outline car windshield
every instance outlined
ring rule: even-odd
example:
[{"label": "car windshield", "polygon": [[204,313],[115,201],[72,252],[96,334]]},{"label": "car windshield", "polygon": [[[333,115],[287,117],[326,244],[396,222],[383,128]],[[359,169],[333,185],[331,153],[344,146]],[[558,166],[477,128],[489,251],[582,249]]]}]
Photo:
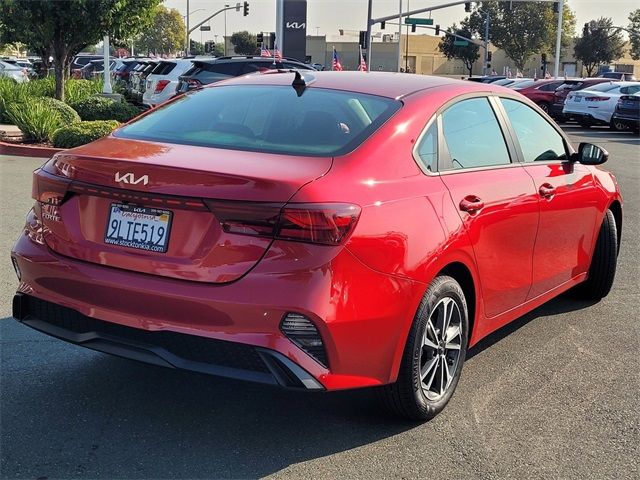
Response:
[{"label": "car windshield", "polygon": [[291,86],[231,85],[204,89],[184,96],[124,127],[115,133],[116,137],[239,150],[296,155],[331,156],[346,154],[356,148],[401,107],[401,102],[388,98],[357,93],[309,87],[299,96]]}]

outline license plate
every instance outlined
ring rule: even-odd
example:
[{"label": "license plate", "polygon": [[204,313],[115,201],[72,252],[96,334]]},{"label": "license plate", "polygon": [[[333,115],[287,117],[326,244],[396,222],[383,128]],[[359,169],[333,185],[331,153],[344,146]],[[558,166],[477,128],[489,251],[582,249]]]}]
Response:
[{"label": "license plate", "polygon": [[123,204],[111,204],[108,223],[104,239],[104,243],[109,244],[161,253],[165,253],[167,249],[172,217],[172,212],[164,209],[141,207]]}]

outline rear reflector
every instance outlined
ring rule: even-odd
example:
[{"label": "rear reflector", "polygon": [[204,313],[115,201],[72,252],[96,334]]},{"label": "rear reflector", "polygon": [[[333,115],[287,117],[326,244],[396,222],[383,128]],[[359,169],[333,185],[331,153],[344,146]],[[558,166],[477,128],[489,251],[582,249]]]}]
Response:
[{"label": "rear reflector", "polygon": [[157,94],[162,92],[163,90],[170,82],[169,80],[159,80],[156,85],[155,88],[154,93],[156,93]]},{"label": "rear reflector", "polygon": [[225,232],[247,235],[266,236],[274,238],[329,245],[338,245],[349,235],[355,226],[360,214],[360,207],[350,204],[335,203],[319,204],[313,203],[289,204],[282,206],[278,204],[234,202],[229,202],[213,200],[204,200],[207,205],[219,221]]},{"label": "rear reflector", "polygon": [[295,344],[322,365],[328,367],[327,357],[322,339],[316,327],[308,318],[303,315],[295,313],[288,313],[283,319],[280,326],[281,331]]}]

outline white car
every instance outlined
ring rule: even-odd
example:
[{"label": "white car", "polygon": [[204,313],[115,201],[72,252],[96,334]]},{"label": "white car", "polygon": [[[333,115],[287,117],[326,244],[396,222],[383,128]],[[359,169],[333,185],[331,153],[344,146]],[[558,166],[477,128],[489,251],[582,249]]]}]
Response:
[{"label": "white car", "polygon": [[563,114],[573,117],[584,127],[601,124],[612,125],[611,120],[619,99],[623,95],[630,95],[640,92],[640,82],[609,82],[598,84],[588,88],[569,93],[566,99],[563,110]]},{"label": "white car", "polygon": [[171,98],[176,94],[176,90],[178,83],[178,77],[192,67],[192,59],[170,59],[170,60],[161,60],[147,77],[143,99],[144,104],[152,107],[161,103]]},{"label": "white car", "polygon": [[12,79],[18,83],[26,82],[29,81],[28,75],[26,69],[16,64],[14,64],[4,61],[0,60],[0,77],[7,77]]}]

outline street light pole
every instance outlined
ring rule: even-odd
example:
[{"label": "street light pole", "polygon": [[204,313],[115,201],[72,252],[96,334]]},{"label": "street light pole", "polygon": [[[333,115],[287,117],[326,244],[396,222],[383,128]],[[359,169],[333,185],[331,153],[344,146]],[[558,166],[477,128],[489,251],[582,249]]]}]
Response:
[{"label": "street light pole", "polygon": [[490,16],[489,11],[487,11],[485,25],[485,34],[484,51],[485,49],[484,55],[483,76],[485,76],[489,73],[487,71],[488,69],[488,46],[489,42],[490,20]]},{"label": "street light pole", "polygon": [[224,54],[226,57],[227,53],[227,12],[226,8],[229,8],[229,5],[225,5],[224,16]]},{"label": "street light pole", "polygon": [[397,68],[397,72],[400,72],[401,66],[401,47],[402,25],[402,0],[399,0],[399,4],[398,25],[398,50],[397,55],[398,61]]},{"label": "street light pole", "polygon": [[189,57],[190,51],[190,33],[189,29],[190,13],[189,0],[187,0],[186,5],[186,37],[185,56]]},{"label": "street light pole", "polygon": [[563,14],[564,0],[559,0],[558,17],[556,47],[554,63],[554,78],[558,79],[559,73],[560,63],[561,47],[561,43],[563,23]]}]

